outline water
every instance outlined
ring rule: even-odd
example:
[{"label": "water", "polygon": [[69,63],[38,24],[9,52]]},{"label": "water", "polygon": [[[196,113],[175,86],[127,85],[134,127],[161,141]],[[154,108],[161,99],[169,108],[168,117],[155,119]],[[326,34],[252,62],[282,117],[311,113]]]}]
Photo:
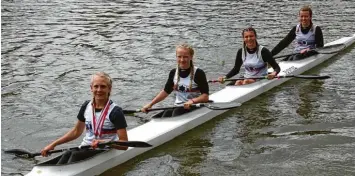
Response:
[{"label": "water", "polygon": [[[22,148],[32,151],[38,151],[51,141],[61,136],[73,127],[81,103],[90,98],[89,83],[90,75],[97,71],[104,71],[110,74],[114,80],[113,98],[124,108],[138,108],[149,102],[162,88],[171,68],[175,67],[175,44],[186,42],[194,46],[196,51],[195,64],[204,69],[210,79],[223,75],[233,67],[236,51],[241,45],[241,30],[250,25],[255,27],[259,37],[258,42],[270,49],[278,43],[297,22],[298,9],[303,5],[310,4],[314,12],[313,22],[322,27],[326,43],[344,36],[352,35],[355,30],[355,4],[351,1],[294,1],[278,0],[273,2],[258,0],[234,1],[127,1],[67,1],[45,1],[3,0],[1,10],[2,37],[1,46],[1,149]],[[312,74],[329,75],[333,78],[326,80],[292,80],[246,103],[242,106],[204,124],[159,147],[102,174],[106,176],[121,175],[330,175],[355,175],[354,159],[355,149],[355,121],[353,117],[355,96],[354,61],[355,51],[353,47],[307,73]],[[37,161],[14,158],[1,152],[1,175],[20,175],[29,172]],[[126,117],[130,129],[146,122],[146,115],[142,118]],[[210,85],[211,92],[215,92],[224,86]],[[76,146],[81,138],[75,141],[60,147]],[[169,105],[170,97],[160,105]],[[290,53],[291,47],[282,52]]]}]

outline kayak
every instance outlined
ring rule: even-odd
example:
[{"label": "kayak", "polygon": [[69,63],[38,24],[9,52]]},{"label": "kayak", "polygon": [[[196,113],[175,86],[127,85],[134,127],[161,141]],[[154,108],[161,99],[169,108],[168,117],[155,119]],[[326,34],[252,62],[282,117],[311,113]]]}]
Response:
[{"label": "kayak", "polygon": [[[90,158],[74,163],[62,165],[54,165],[53,162],[56,158],[35,165],[31,172],[25,176],[89,176],[98,175],[139,155],[153,148],[163,144],[188,131],[229,110],[214,110],[204,107],[203,107],[179,116],[168,118],[155,118],[144,124],[128,131],[128,136],[130,140],[139,141],[143,141],[153,145],[153,147],[147,148],[133,148],[131,147],[125,151],[111,149]],[[286,78],[269,80],[260,80],[252,84],[240,86],[227,86],[221,90],[210,95],[210,100],[221,103],[234,102],[243,103],[283,83],[292,78],[291,76],[290,78]],[[279,65],[281,69],[279,76],[292,75],[298,75],[316,66],[329,59],[338,53],[344,50],[350,46],[355,42],[355,33],[353,36],[341,38],[337,40],[326,44],[325,46],[329,46],[343,44],[344,46],[337,52],[329,54],[318,54],[302,60],[294,61],[281,61]]]}]

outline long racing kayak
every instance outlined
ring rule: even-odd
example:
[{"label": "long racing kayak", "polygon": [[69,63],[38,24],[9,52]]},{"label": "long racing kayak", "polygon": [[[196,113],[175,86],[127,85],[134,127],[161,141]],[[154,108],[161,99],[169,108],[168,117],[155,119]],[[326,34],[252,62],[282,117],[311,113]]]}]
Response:
[{"label": "long racing kayak", "polygon": [[[142,125],[128,131],[128,136],[130,140],[139,141],[143,141],[151,144],[155,147],[159,146],[190,130],[227,111],[228,110],[213,110],[203,107],[186,114],[180,116],[169,118],[154,118],[150,121]],[[27,176],[89,176],[98,175],[143,153],[154,148],[130,148],[125,151],[116,150],[112,149],[82,161],[70,164],[62,165],[55,165],[51,163],[54,159],[37,164]],[[252,84],[240,86],[227,86],[223,89],[210,95],[210,99],[216,102],[236,102],[243,103],[269,90],[274,87],[279,85],[292,78],[282,78],[284,79],[262,80]],[[279,74],[280,76],[287,75],[298,75],[316,66],[329,59],[338,53],[347,48],[355,42],[355,34],[350,37],[345,37],[335,41],[325,44],[328,46],[339,44],[343,44],[344,46],[339,52],[328,54],[318,54],[302,60],[294,61],[283,61],[279,63],[281,70]]]}]

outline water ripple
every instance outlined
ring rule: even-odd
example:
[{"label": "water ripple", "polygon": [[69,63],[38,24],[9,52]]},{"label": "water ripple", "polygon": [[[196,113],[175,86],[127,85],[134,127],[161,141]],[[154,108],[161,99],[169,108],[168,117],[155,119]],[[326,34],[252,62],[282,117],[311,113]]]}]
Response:
[{"label": "water ripple", "polygon": [[[352,0],[322,1],[314,1],[276,0],[271,2],[262,0],[231,1],[227,0],[194,0],[186,2],[174,1],[138,1],[134,0],[76,1],[45,1],[3,0],[1,8],[2,19],[1,64],[2,148],[21,147],[37,151],[72,127],[81,104],[90,97],[89,81],[91,74],[97,71],[104,71],[110,74],[114,80],[112,98],[123,107],[139,107],[148,102],[162,89],[167,77],[166,73],[176,67],[175,56],[175,44],[186,42],[193,45],[196,51],[195,60],[196,65],[204,69],[208,78],[215,78],[226,73],[233,67],[236,51],[241,45],[241,30],[248,26],[254,26],[258,33],[258,42],[270,49],[278,43],[297,22],[298,9],[303,5],[308,4],[312,6],[314,14],[313,22],[322,27],[326,43],[344,36],[352,35],[355,30],[355,6]],[[176,154],[152,157],[126,173],[134,175],[157,166],[163,174],[188,175],[232,175],[236,173],[248,175],[281,175],[286,172],[292,175],[302,175],[311,173],[327,175],[323,170],[344,175],[354,174],[354,169],[345,160],[342,164],[340,159],[350,159],[347,155],[342,158],[341,154],[352,151],[353,143],[344,141],[353,139],[353,131],[341,125],[335,128],[311,128],[285,131],[280,133],[270,133],[269,127],[276,132],[284,127],[332,124],[343,124],[352,120],[355,107],[354,80],[352,76],[355,72],[353,67],[355,52],[353,47],[314,70],[312,74],[332,75],[331,79],[323,81],[314,81],[294,80],[270,91],[246,104],[239,110],[225,116],[215,125],[199,130],[210,133],[191,139],[183,139],[188,143],[181,149],[178,144],[169,153]],[[8,156],[2,155],[3,175],[23,174],[32,168],[33,162],[13,160]],[[128,117],[127,120],[130,128],[143,124],[145,120]],[[307,145],[313,141],[325,142],[324,154],[314,145]],[[211,91],[218,91],[222,85],[210,85]],[[332,163],[344,170],[342,172],[331,166]],[[338,145],[325,141],[340,141]],[[158,165],[161,160],[166,161],[163,165]],[[282,52],[289,53],[291,47]],[[300,149],[310,151],[304,154]],[[170,104],[167,100],[161,105]],[[307,161],[314,161],[313,165]]]}]

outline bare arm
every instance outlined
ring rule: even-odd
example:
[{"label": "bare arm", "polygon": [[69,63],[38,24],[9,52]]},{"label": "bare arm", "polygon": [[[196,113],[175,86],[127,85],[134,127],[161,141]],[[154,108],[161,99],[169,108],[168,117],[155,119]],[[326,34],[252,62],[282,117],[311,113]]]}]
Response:
[{"label": "bare arm", "polygon": [[172,69],[169,74],[168,80],[167,81],[163,90],[161,90],[157,96],[148,104],[142,107],[141,111],[147,113],[147,110],[153,106],[155,104],[165,99],[173,90],[174,83],[173,81],[176,70],[177,69]]},{"label": "bare arm", "polygon": [[70,131],[60,138],[51,143],[50,145],[56,146],[76,139],[82,134],[85,128],[85,122],[82,122],[78,120],[76,124],[73,129],[70,130]]},{"label": "bare arm", "polygon": [[186,109],[190,109],[190,108],[192,104],[203,103],[207,103],[209,99],[209,95],[205,93],[201,94],[200,96],[189,100],[185,103],[184,104],[184,108]]},{"label": "bare arm", "polygon": [[151,101],[150,105],[151,103],[151,107],[152,106],[157,103],[165,99],[169,94],[167,93],[163,90]]},{"label": "bare arm", "polygon": [[142,108],[142,112],[147,112],[147,109],[151,108],[153,105],[165,99],[169,94],[164,91],[166,90],[162,90],[150,103],[146,105]]},{"label": "bare arm", "polygon": [[205,94],[202,94],[198,97],[192,99],[195,104],[198,103],[207,103],[209,100],[209,95],[204,93]]},{"label": "bare arm", "polygon": [[[122,128],[122,129],[117,130],[117,134],[119,138],[119,141],[128,141],[128,137],[127,133],[126,128]],[[113,148],[120,150],[127,150],[128,148],[128,147],[113,145]]]},{"label": "bare arm", "polygon": [[85,128],[85,122],[78,120],[75,126],[71,130],[61,137],[45,147],[41,152],[43,156],[47,156],[47,152],[50,150],[52,150],[58,145],[69,142],[70,141],[77,139],[83,132]]}]

